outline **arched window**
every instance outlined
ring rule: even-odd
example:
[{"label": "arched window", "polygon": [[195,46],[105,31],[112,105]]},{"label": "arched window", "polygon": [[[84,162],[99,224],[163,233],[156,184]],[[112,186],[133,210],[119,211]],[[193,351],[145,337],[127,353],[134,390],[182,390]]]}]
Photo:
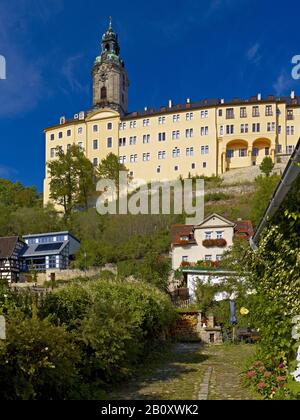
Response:
[{"label": "arched window", "polygon": [[107,99],[107,90],[105,86],[104,85],[101,89],[101,99]]},{"label": "arched window", "polygon": [[106,52],[110,51],[110,46],[108,42],[105,46],[105,51],[108,51]]}]

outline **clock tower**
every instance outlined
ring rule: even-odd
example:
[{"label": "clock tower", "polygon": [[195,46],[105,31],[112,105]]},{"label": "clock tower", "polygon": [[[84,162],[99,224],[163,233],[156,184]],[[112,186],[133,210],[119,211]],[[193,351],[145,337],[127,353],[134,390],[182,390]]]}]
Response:
[{"label": "clock tower", "polygon": [[110,17],[110,22],[108,30],[104,34],[101,43],[101,55],[97,57],[93,67],[92,76],[93,74],[93,103],[94,109],[109,107],[118,111],[123,115],[127,113],[128,109],[128,92],[129,82],[127,73],[124,62],[120,56],[120,50],[118,36],[112,29],[112,20]]}]

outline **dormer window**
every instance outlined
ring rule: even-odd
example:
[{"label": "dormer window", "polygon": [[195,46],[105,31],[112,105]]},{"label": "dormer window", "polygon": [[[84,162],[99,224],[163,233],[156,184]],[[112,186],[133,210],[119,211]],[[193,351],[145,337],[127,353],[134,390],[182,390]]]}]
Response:
[{"label": "dormer window", "polygon": [[205,240],[211,240],[212,238],[212,232],[205,232]]}]

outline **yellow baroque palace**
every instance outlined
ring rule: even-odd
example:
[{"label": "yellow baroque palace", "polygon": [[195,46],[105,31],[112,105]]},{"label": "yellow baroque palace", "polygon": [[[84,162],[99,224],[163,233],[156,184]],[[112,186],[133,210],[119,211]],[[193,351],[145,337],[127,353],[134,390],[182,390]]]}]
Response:
[{"label": "yellow baroque palace", "polygon": [[[93,108],[79,113],[69,120],[62,116],[58,124],[45,129],[46,145],[46,162],[55,159],[58,145],[66,151],[74,142],[80,147],[96,167],[110,153],[114,153],[129,170],[132,177],[149,182],[154,181],[173,180],[180,177],[221,175],[229,170],[259,165],[265,156],[270,156],[275,162],[292,154],[300,134],[300,99],[293,90],[288,97],[267,96],[263,98],[260,93],[248,99],[235,98],[229,101],[221,99],[205,99],[194,103],[188,98],[184,104],[174,105],[170,99],[165,106],[158,109],[146,108],[139,112],[128,113],[128,95],[129,81],[124,62],[121,58],[118,36],[113,30],[111,24],[101,39],[102,52],[95,60],[93,68]],[[44,183],[44,203],[49,202],[49,178],[46,164],[46,177]]]}]

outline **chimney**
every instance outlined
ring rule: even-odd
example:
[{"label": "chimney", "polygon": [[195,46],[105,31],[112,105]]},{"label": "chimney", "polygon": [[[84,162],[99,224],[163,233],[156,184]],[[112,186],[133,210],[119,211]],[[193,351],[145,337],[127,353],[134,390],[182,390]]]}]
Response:
[{"label": "chimney", "polygon": [[292,90],[290,95],[291,99],[295,99],[295,92],[296,91]]},{"label": "chimney", "polygon": [[224,104],[224,99],[222,97],[221,102],[221,104]]},{"label": "chimney", "polygon": [[261,93],[258,93],[257,98],[258,101],[261,101],[262,97]]},{"label": "chimney", "polygon": [[168,103],[168,107],[171,108],[172,108],[173,105],[172,100],[169,100]]},{"label": "chimney", "polygon": [[148,111],[148,107],[144,107],[144,111],[147,112]]},{"label": "chimney", "polygon": [[191,102],[190,98],[187,98],[186,103],[188,104],[192,103]]}]

